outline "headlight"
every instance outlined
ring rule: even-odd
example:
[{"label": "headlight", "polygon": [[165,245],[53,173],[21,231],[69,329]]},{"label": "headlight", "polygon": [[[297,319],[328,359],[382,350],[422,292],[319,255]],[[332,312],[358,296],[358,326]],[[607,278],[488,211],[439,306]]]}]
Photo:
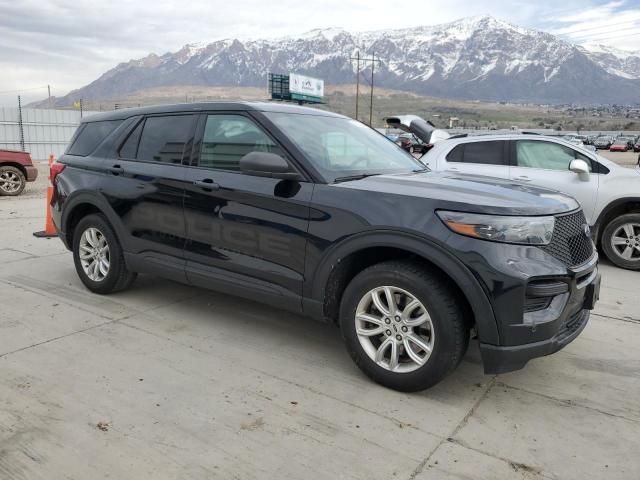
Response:
[{"label": "headlight", "polygon": [[489,215],[446,211],[437,211],[438,216],[451,230],[462,235],[498,242],[537,245],[547,245],[551,241],[555,220],[553,216],[536,216],[526,217]]}]

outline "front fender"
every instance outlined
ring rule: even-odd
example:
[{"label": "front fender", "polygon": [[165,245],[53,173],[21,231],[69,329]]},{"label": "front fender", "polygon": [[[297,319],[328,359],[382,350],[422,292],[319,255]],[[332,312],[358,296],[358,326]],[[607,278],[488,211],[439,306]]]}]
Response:
[{"label": "front fender", "polygon": [[314,274],[310,276],[312,280],[310,295],[315,302],[323,302],[325,295],[325,289],[331,273],[335,266],[344,258],[360,250],[373,247],[384,247],[401,249],[419,256],[435,265],[449,276],[465,295],[474,313],[478,335],[483,343],[499,344],[499,335],[494,313],[488,298],[480,283],[469,270],[455,256],[439,245],[429,240],[414,234],[388,230],[377,230],[356,234],[332,246],[323,255]]}]

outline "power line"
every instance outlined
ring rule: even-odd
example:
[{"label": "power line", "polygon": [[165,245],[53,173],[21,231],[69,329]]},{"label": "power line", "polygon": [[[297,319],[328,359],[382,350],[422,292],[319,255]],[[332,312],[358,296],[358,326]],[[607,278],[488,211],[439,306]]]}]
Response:
[{"label": "power line", "polygon": [[630,30],[638,30],[640,27],[636,26],[629,27],[620,29],[611,30],[599,33],[592,35],[586,35],[584,34],[574,38],[571,40],[592,39],[599,39],[601,35],[607,35],[615,33],[619,33],[624,32]]},{"label": "power line", "polygon": [[605,29],[613,27],[630,23],[634,23],[637,21],[635,20],[627,20],[623,22],[613,23],[615,24],[604,25],[597,27],[592,27],[580,29],[562,33],[556,34],[560,36],[572,35],[576,33],[585,32],[585,31],[589,32],[591,31]]},{"label": "power line", "polygon": [[12,90],[4,91],[0,91],[0,94],[15,94],[28,91],[32,91],[36,90],[47,89],[48,85],[44,85],[44,86],[25,89]]},{"label": "power line", "polygon": [[[640,35],[640,32],[636,33],[634,33],[621,35],[608,37],[602,38],[597,38],[594,40],[601,41],[615,39],[622,38],[626,38]],[[583,40],[577,40],[580,41],[588,40],[588,38],[587,38]]]}]

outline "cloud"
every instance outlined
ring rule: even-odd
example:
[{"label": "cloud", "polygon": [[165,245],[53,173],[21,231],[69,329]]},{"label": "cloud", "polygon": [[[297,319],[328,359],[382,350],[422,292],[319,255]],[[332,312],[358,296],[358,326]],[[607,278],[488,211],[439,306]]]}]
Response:
[{"label": "cloud", "polygon": [[552,33],[574,43],[587,45],[592,44],[602,44],[612,46],[623,50],[640,51],[640,7],[637,3],[632,6],[626,1],[614,1],[557,17],[550,21],[554,26]]}]

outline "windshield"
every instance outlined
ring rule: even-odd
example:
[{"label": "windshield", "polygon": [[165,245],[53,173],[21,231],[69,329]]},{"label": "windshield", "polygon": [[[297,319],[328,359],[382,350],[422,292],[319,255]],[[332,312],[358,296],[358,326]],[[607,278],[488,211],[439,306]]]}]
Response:
[{"label": "windshield", "polygon": [[265,112],[266,116],[292,140],[320,172],[327,181],[332,182],[341,177],[395,173],[404,173],[427,168],[387,138],[363,124],[351,119],[335,117]]}]

